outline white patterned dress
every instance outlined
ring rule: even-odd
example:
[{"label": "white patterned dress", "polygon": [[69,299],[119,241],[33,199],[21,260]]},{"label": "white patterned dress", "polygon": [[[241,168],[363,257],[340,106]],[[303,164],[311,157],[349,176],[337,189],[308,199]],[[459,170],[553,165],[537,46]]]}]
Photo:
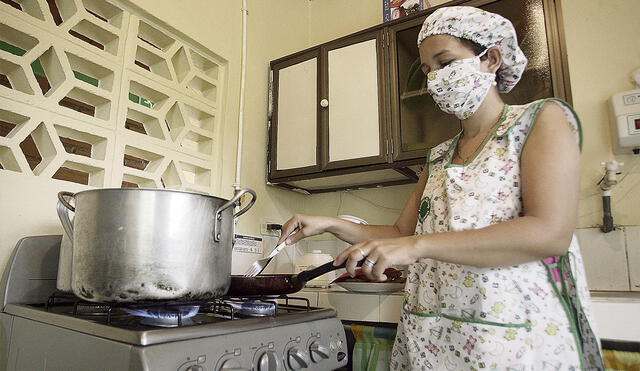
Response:
[{"label": "white patterned dress", "polygon": [[[589,296],[578,244],[574,235],[567,255],[512,266],[483,268],[447,263],[431,259],[422,259],[409,266],[406,289],[407,295],[392,354],[391,370],[502,370],[517,371],[564,370],[603,370],[598,341],[590,327]],[[581,141],[580,124],[573,110],[564,102],[554,99],[547,99],[520,106],[505,106],[501,120],[476,157],[464,165],[450,164],[461,134],[433,148],[428,157],[428,176],[419,210],[416,235],[431,233],[477,229],[519,217],[523,212],[520,178],[520,155],[543,104],[560,104],[577,137]]]}]

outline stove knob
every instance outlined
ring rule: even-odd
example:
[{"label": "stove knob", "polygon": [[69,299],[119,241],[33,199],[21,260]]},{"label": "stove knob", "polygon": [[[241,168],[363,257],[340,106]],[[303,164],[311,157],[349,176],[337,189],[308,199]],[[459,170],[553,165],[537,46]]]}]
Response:
[{"label": "stove knob", "polygon": [[290,368],[294,370],[298,369],[307,368],[310,363],[308,356],[306,354],[296,347],[294,347],[288,351],[288,364]]},{"label": "stove knob", "polygon": [[239,362],[237,360],[231,359],[224,362],[219,370],[220,371],[249,371],[246,369],[241,367]]},{"label": "stove knob", "polygon": [[280,369],[280,363],[277,356],[277,353],[273,351],[268,351],[261,355],[258,361],[258,368],[257,366],[258,371],[276,371]]},{"label": "stove knob", "polygon": [[204,368],[202,366],[198,365],[191,365],[193,366],[189,366],[185,371],[204,371]]},{"label": "stove knob", "polygon": [[313,362],[318,363],[324,359],[328,359],[330,357],[330,353],[329,349],[318,342],[313,342],[315,343],[312,343],[309,350],[310,352],[311,358]]}]

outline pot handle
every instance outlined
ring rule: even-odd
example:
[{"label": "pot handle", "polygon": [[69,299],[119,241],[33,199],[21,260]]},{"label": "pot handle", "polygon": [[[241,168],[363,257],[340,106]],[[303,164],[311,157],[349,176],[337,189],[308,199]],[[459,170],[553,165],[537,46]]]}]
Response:
[{"label": "pot handle", "polygon": [[73,224],[70,219],[68,212],[70,210],[75,212],[75,207],[70,204],[65,198],[65,196],[72,198],[75,198],[75,193],[63,191],[58,193],[58,202],[56,207],[58,216],[62,224],[64,230],[70,240],[73,241]]},{"label": "pot handle", "polygon": [[255,191],[248,189],[242,189],[237,192],[234,197],[224,204],[217,209],[215,213],[214,234],[214,241],[219,242],[221,236],[220,233],[222,216],[222,212],[230,207],[233,207],[240,199],[245,193],[250,193],[252,197],[249,203],[243,208],[234,214],[233,217],[234,219],[240,216],[246,212],[252,207],[256,200],[256,195]]}]

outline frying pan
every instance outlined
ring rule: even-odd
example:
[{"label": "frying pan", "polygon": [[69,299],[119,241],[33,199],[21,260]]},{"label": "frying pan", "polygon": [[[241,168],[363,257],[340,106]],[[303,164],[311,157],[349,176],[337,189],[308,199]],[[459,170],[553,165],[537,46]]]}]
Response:
[{"label": "frying pan", "polygon": [[[262,275],[253,277],[235,276],[231,276],[231,281],[229,290],[226,295],[235,297],[284,295],[294,293],[302,289],[307,282],[329,272],[345,267],[346,262],[338,266],[334,266],[332,261],[313,269],[304,271],[297,274],[276,274]],[[357,266],[361,266],[364,260],[357,262]]]}]

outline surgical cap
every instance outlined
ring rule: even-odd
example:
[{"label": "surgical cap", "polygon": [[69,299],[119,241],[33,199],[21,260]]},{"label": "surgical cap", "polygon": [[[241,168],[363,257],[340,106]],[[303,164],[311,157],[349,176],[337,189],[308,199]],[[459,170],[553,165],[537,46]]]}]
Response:
[{"label": "surgical cap", "polygon": [[497,72],[499,90],[504,93],[509,92],[520,79],[527,65],[527,59],[518,45],[516,32],[511,22],[502,16],[473,7],[465,6],[456,6],[439,8],[427,17],[418,35],[418,47],[429,36],[433,35],[446,34],[472,41],[486,48],[497,46],[502,53],[503,61],[502,65]]}]

